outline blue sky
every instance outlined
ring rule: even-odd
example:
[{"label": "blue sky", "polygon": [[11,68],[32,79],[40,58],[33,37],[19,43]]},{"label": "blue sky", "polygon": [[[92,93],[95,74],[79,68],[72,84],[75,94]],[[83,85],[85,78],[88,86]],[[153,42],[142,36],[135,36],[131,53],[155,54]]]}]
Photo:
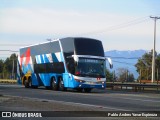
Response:
[{"label": "blue sky", "polygon": [[[49,38],[55,39],[58,38],[70,37],[74,36],[79,37],[85,37],[100,39],[103,43],[105,51],[112,50],[135,50],[140,49],[151,50],[153,46],[153,29],[154,21],[148,17],[151,15],[156,16],[160,16],[160,0],[0,0],[0,49],[7,50],[5,49],[18,50],[20,46],[44,42]],[[157,44],[156,48],[159,53],[160,51],[159,45],[160,43],[160,19],[157,22]],[[8,56],[11,53],[5,52],[0,52],[0,58]],[[13,46],[7,46],[7,44],[16,44]]]}]

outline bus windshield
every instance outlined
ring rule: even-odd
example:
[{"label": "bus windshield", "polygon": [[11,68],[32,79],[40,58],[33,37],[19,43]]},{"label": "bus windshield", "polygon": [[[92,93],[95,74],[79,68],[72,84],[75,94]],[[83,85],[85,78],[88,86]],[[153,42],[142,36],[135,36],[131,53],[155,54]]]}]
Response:
[{"label": "bus windshield", "polygon": [[75,75],[84,77],[88,76],[89,77],[100,77],[104,78],[105,76],[105,60],[101,59],[97,59],[83,58],[79,58],[78,63],[77,61],[77,66],[75,68]]}]

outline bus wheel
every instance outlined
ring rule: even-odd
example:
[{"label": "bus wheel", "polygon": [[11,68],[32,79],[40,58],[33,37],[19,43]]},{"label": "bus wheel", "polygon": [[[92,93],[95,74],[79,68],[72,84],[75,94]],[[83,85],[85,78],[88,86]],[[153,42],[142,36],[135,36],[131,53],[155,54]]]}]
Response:
[{"label": "bus wheel", "polygon": [[84,88],[84,92],[89,93],[91,92],[92,88]]},{"label": "bus wheel", "polygon": [[59,90],[61,91],[65,91],[68,90],[64,87],[64,83],[61,77],[59,79]]},{"label": "bus wheel", "polygon": [[58,90],[58,87],[56,83],[56,79],[53,77],[51,81],[51,89],[54,90]]},{"label": "bus wheel", "polygon": [[30,88],[32,88],[32,81],[30,77],[28,80],[29,89]]},{"label": "bus wheel", "polygon": [[28,80],[28,82],[29,88],[33,88],[37,89],[39,87],[36,85],[32,85],[32,81],[31,76]]},{"label": "bus wheel", "polygon": [[27,79],[24,79],[24,84],[25,88],[29,88],[29,84]]}]

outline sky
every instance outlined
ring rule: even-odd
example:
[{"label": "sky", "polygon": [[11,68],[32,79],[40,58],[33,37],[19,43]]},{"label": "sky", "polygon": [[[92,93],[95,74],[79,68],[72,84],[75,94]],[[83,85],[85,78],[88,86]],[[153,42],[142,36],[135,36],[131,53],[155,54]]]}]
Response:
[{"label": "sky", "polygon": [[[18,51],[20,47],[33,44],[45,42],[49,39],[55,39],[69,37],[83,37],[94,38],[102,41],[105,51],[114,50],[137,50],[139,49],[150,50],[153,48],[154,28],[154,20],[149,17],[152,16],[156,16],[160,17],[160,0],[0,0],[0,59],[7,57],[13,52],[6,52],[1,50],[7,50]],[[160,18],[157,22],[156,51],[160,52],[160,47],[157,45],[160,45]]]}]

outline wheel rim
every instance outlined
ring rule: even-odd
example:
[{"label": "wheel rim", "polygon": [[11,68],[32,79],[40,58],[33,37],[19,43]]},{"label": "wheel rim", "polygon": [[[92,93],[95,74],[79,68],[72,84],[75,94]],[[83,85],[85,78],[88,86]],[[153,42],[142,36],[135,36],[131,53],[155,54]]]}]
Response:
[{"label": "wheel rim", "polygon": [[24,85],[27,86],[27,83],[25,79],[24,81]]},{"label": "wheel rim", "polygon": [[26,79],[24,81],[24,85],[27,89],[29,86],[29,85]]},{"label": "wheel rim", "polygon": [[30,79],[28,85],[29,83],[29,87],[33,86],[32,85],[31,81]]},{"label": "wheel rim", "polygon": [[53,90],[57,90],[57,85],[55,79],[56,78],[52,78],[52,81],[51,86]]},{"label": "wheel rim", "polygon": [[64,84],[62,79],[60,79],[59,85],[59,89],[62,90],[64,90]]}]

